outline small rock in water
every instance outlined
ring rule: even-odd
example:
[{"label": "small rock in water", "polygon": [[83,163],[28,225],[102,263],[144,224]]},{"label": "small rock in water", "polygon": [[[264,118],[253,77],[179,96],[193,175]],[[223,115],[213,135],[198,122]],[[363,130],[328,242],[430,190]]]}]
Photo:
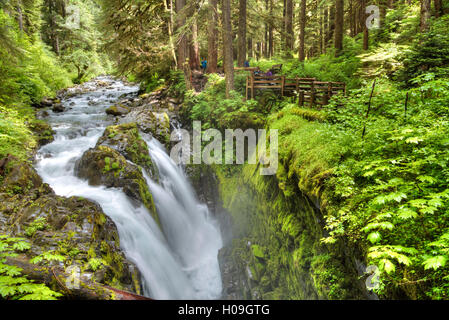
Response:
[{"label": "small rock in water", "polygon": [[48,98],[44,98],[38,106],[43,108],[44,107],[48,107],[52,106],[54,102],[53,100]]},{"label": "small rock in water", "polygon": [[54,105],[52,109],[54,111],[52,112],[60,113],[65,111],[65,110],[64,106],[60,103],[58,103]]}]

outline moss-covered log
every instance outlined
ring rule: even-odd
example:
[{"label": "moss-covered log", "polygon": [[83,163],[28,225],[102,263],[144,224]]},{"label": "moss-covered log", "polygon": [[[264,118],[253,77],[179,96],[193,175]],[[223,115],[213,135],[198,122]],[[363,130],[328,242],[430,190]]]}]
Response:
[{"label": "moss-covered log", "polygon": [[149,298],[125,291],[110,287],[83,277],[79,277],[79,283],[74,281],[73,276],[61,268],[59,267],[44,267],[29,263],[27,257],[7,257],[5,264],[16,266],[21,268],[23,274],[27,276],[27,278],[45,284],[54,290],[62,293],[65,299],[90,300],[152,300]]}]

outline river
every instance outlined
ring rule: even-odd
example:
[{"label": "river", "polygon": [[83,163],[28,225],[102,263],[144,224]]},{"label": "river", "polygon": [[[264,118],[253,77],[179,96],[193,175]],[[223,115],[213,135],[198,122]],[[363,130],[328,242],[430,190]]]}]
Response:
[{"label": "river", "polygon": [[51,112],[46,119],[55,131],[55,140],[41,148],[37,154],[36,169],[45,182],[49,184],[59,196],[81,196],[97,202],[103,210],[115,223],[119,233],[121,247],[128,259],[136,264],[142,276],[144,295],[156,299],[220,299],[222,290],[222,284],[217,255],[222,245],[222,241],[219,227],[211,215],[206,205],[199,202],[182,168],[175,165],[162,145],[154,138],[142,135],[149,147],[149,154],[158,170],[159,176],[156,182],[143,172],[153,196],[163,230],[161,230],[143,205],[137,207],[120,189],[89,186],[88,182],[75,176],[74,172],[75,162],[90,148],[94,147],[106,128],[114,123],[114,117],[106,115],[105,110],[120,99],[123,94],[136,95],[139,88],[107,77],[101,77],[96,79],[110,83],[105,87],[96,87],[93,81],[84,84],[88,92],[64,99],[62,103],[67,111],[60,113]]}]

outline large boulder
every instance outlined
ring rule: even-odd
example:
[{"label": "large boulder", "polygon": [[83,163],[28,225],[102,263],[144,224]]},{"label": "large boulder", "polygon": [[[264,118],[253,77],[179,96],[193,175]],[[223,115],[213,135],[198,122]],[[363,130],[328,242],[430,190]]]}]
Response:
[{"label": "large boulder", "polygon": [[[112,220],[102,212],[101,207],[95,202],[79,197],[68,198],[57,196],[48,185],[44,184],[34,169],[28,163],[20,163],[6,174],[0,187],[0,233],[25,238],[31,243],[31,248],[25,252],[27,259],[38,258],[35,263],[44,267],[58,266],[72,271],[75,266],[79,271],[81,278],[141,294],[140,274],[134,264],[127,260],[120,248],[120,242],[116,226]],[[57,257],[55,260],[47,257]]]},{"label": "large boulder", "polygon": [[90,185],[97,186],[102,185],[109,187],[120,188],[132,199],[145,205],[157,223],[160,224],[159,218],[157,214],[153,199],[145,179],[142,173],[141,168],[127,161],[125,157],[115,150],[110,147],[102,145],[99,145],[94,148],[88,149],[76,163],[75,168],[75,172],[77,176],[88,181]]},{"label": "large boulder", "polygon": [[128,114],[123,118],[120,121],[121,124],[130,123],[137,123],[138,128],[144,132],[151,135],[158,140],[163,144],[167,146],[170,141],[170,118],[166,112],[154,112],[150,106],[145,105],[135,108]]},{"label": "large boulder", "polygon": [[120,105],[114,105],[106,109],[106,113],[110,115],[117,116],[123,116],[129,113],[130,111],[130,109],[122,104],[118,104]]},{"label": "large boulder", "polygon": [[9,194],[21,194],[25,195],[29,193],[32,189],[38,189],[43,183],[41,178],[33,168],[29,164],[22,162],[16,162],[8,165],[10,168],[4,178],[3,183],[0,190]]},{"label": "large boulder", "polygon": [[117,151],[127,159],[144,168],[153,179],[157,178],[156,170],[149,155],[148,147],[145,141],[141,137],[136,123],[127,123],[119,125],[107,127],[104,133],[98,141],[96,146],[107,146]]},{"label": "large boulder", "polygon": [[34,120],[36,121],[32,121],[29,125],[29,128],[32,130],[36,137],[39,146],[42,146],[46,144],[50,143],[54,141],[54,131],[48,123],[44,121],[38,120]]}]

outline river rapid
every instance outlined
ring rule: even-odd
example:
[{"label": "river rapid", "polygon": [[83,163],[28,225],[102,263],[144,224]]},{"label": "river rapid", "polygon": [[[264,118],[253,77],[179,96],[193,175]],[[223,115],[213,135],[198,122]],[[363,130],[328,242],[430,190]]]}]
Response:
[{"label": "river rapid", "polygon": [[142,276],[144,295],[156,299],[220,299],[222,291],[222,283],[217,256],[222,244],[220,228],[211,215],[206,205],[199,202],[185,172],[171,160],[161,143],[150,136],[142,135],[149,147],[149,154],[157,168],[159,176],[156,182],[142,169],[149,187],[152,193],[162,226],[161,230],[143,205],[137,206],[129,199],[121,189],[89,186],[88,182],[75,176],[75,162],[90,148],[94,147],[108,125],[114,124],[114,117],[105,114],[105,110],[120,99],[122,95],[136,95],[139,88],[107,77],[96,78],[109,84],[105,87],[96,87],[95,81],[84,83],[87,92],[67,98],[61,101],[67,111],[60,113],[51,112],[46,119],[55,131],[55,140],[41,148],[37,154],[36,169],[45,182],[49,184],[58,195],[84,197],[99,203],[103,210],[115,223],[119,232],[121,247],[128,259],[136,264]]}]

